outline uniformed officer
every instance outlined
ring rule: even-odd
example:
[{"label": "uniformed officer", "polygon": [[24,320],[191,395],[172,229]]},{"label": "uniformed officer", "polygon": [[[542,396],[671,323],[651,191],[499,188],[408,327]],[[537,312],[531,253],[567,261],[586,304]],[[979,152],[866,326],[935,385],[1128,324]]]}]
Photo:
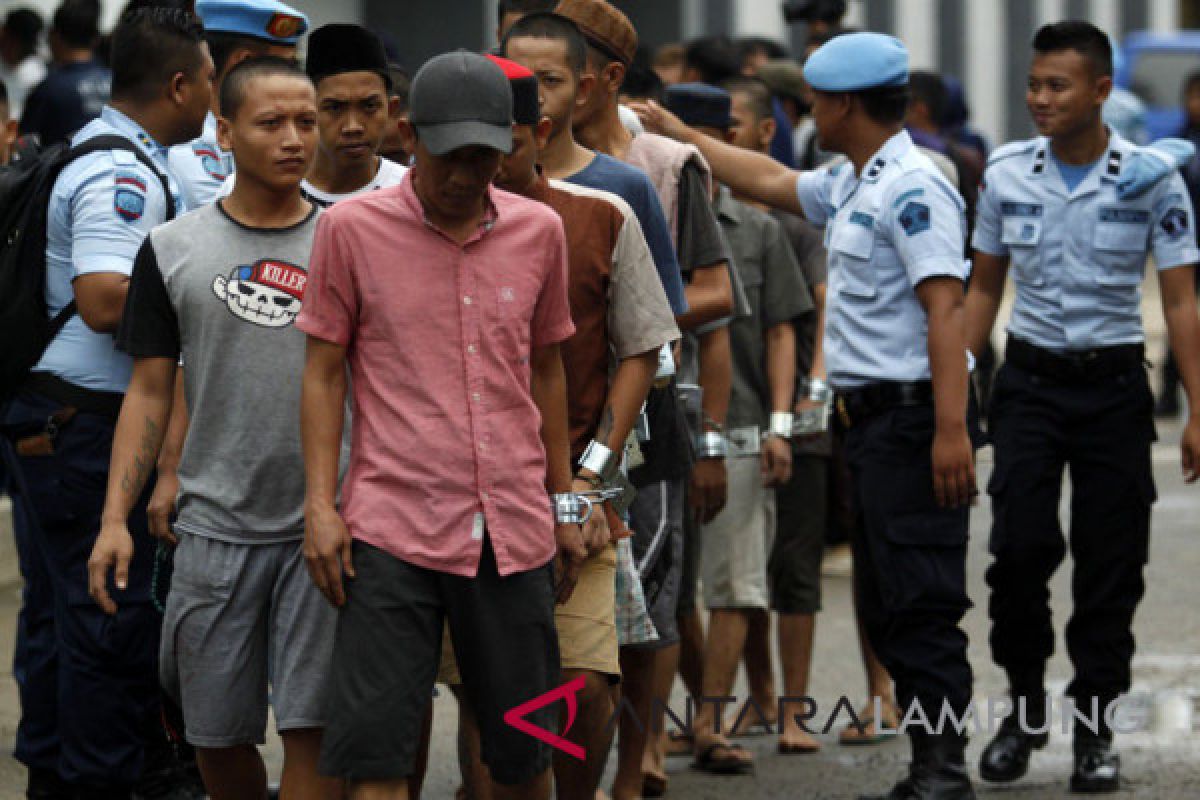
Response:
[{"label": "uniformed officer", "polygon": [[1024,713],[1013,713],[981,757],[981,775],[986,780],[1011,782],[1025,773],[1032,749],[1045,745],[1045,665],[1055,646],[1047,583],[1065,557],[1066,546],[1058,515],[1064,466],[1071,474],[1070,551],[1074,559],[1073,614],[1066,628],[1066,645],[1076,672],[1066,691],[1082,714],[1100,717],[1097,727],[1075,724],[1073,791],[1116,791],[1120,768],[1103,715],[1107,706],[1130,686],[1134,641],[1130,624],[1143,591],[1151,505],[1156,498],[1151,463],[1152,399],[1145,372],[1140,290],[1148,253],[1155,259],[1171,346],[1177,352],[1191,412],[1183,433],[1182,456],[1185,479],[1194,481],[1200,461],[1200,332],[1193,289],[1194,265],[1199,256],[1193,233],[1193,211],[1183,180],[1176,172],[1133,197],[1122,188],[1146,163],[1145,154],[1102,124],[1101,109],[1112,85],[1112,53],[1106,35],[1086,22],[1067,21],[1044,26],[1035,35],[1026,101],[1040,136],[998,148],[986,169],[974,238],[974,271],[967,302],[968,339],[974,350],[990,335],[1010,266],[1017,296],[1009,323],[1006,363],[997,375],[990,419],[996,466],[988,488],[993,499],[992,564],[989,570],[992,657],[1007,672],[1011,694]]},{"label": "uniformed officer", "polygon": [[196,0],[195,9],[204,25],[205,35],[215,66],[217,77],[213,93],[213,109],[206,115],[202,135],[191,142],[172,147],[169,156],[170,171],[180,182],[186,204],[191,209],[214,201],[222,185],[233,169],[232,155],[222,150],[217,142],[216,101],[222,80],[233,66],[249,57],[268,55],[291,59],[295,57],[297,43],[309,28],[309,21],[305,14],[277,0]]},{"label": "uniformed officer", "polygon": [[[123,18],[114,32],[112,102],[72,140],[78,144],[100,135],[121,135],[138,151],[100,151],[74,160],[58,177],[48,206],[46,298],[52,316],[73,303],[77,311],[50,344],[28,381],[4,412],[4,433],[13,446],[3,448],[16,488],[13,499],[22,506],[16,538],[26,586],[16,662],[22,709],[15,756],[29,768],[29,798],[128,798],[143,768],[143,741],[159,725],[157,657],[159,617],[151,603],[152,563],[143,500],[130,523],[141,550],[121,582],[122,614],[110,618],[87,600],[87,560],[99,528],[116,417],[131,370],[131,359],[115,350],[112,335],[120,321],[134,257],[147,233],[181,207],[177,186],[167,176],[167,147],[196,137],[210,103],[213,69],[197,18],[182,11],[156,7],[139,10]],[[141,459],[138,471],[151,471],[151,459]]]},{"label": "uniformed officer", "polygon": [[[871,643],[895,680],[900,706],[914,714],[916,704],[933,723],[946,707],[961,716],[970,701],[972,676],[966,653],[967,638],[958,624],[969,603],[964,587],[969,503],[975,489],[972,436],[968,418],[968,356],[962,319],[965,221],[963,200],[927,157],[917,151],[903,126],[908,96],[908,53],[898,39],[880,34],[858,33],[835,37],[812,54],[803,71],[815,94],[813,113],[821,148],[843,153],[849,163],[799,175],[764,156],[689,135],[654,103],[639,107],[648,126],[697,144],[717,178],[748,197],[807,216],[825,229],[830,262],[825,348],[828,379],[838,393],[860,524],[855,543],[856,577],[860,613]],[[909,728],[914,757],[908,774],[887,797],[950,800],[975,797],[962,755],[966,739],[949,725],[936,733],[933,725]]]}]

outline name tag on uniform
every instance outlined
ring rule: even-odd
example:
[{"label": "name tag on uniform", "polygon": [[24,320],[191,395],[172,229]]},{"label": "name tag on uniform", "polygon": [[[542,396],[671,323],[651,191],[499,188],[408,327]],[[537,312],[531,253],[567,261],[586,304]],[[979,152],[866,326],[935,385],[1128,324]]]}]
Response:
[{"label": "name tag on uniform", "polygon": [[1043,206],[1040,204],[1017,202],[1001,201],[1001,211],[1002,215],[1007,216],[1041,217],[1043,213]]},{"label": "name tag on uniform", "polygon": [[1143,209],[1133,209],[1114,207],[1102,207],[1099,212],[1099,222],[1113,222],[1133,224],[1147,224],[1150,220],[1150,211]]}]

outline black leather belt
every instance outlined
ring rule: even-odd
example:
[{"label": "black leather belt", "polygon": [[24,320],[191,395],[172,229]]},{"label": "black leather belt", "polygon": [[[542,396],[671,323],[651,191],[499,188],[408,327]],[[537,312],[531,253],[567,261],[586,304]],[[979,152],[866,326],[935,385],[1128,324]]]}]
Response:
[{"label": "black leather belt", "polygon": [[1006,360],[1014,366],[1029,373],[1063,383],[1087,383],[1101,380],[1142,368],[1144,363],[1144,345],[1140,343],[1058,353],[1039,347],[1009,335],[1006,347]]},{"label": "black leather belt", "polygon": [[905,407],[929,406],[933,404],[933,390],[931,381],[918,381],[914,382],[882,382],[870,384],[856,389],[838,393],[835,404],[840,421],[847,428],[860,424],[870,418],[890,409]]},{"label": "black leather belt", "polygon": [[45,372],[32,372],[21,388],[42,395],[79,411],[104,416],[114,421],[118,418],[124,393],[93,390],[82,387]]}]

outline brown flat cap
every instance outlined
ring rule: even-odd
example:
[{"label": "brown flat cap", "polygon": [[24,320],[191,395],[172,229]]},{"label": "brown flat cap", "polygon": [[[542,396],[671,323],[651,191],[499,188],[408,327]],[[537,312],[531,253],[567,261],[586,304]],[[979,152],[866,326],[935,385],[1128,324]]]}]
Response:
[{"label": "brown flat cap", "polygon": [[608,55],[628,66],[633,62],[638,44],[638,36],[632,23],[624,13],[604,0],[562,0],[556,9],[556,13],[574,21],[589,42]]}]

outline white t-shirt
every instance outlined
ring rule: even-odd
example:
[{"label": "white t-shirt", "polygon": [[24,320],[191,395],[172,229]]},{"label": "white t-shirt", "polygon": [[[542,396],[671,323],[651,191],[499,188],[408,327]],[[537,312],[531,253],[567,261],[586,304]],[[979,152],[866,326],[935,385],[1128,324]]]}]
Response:
[{"label": "white t-shirt", "polygon": [[375,177],[367,184],[351,192],[339,194],[334,194],[323,191],[315,187],[306,179],[301,183],[301,193],[310,201],[322,208],[326,208],[340,200],[355,196],[366,192],[389,187],[400,183],[407,171],[407,167],[380,156],[380,165]]},{"label": "white t-shirt", "polygon": [[37,55],[31,55],[11,68],[0,59],[0,78],[7,86],[10,115],[13,119],[20,119],[26,97],[33,89],[46,78],[48,70],[46,64]]}]

